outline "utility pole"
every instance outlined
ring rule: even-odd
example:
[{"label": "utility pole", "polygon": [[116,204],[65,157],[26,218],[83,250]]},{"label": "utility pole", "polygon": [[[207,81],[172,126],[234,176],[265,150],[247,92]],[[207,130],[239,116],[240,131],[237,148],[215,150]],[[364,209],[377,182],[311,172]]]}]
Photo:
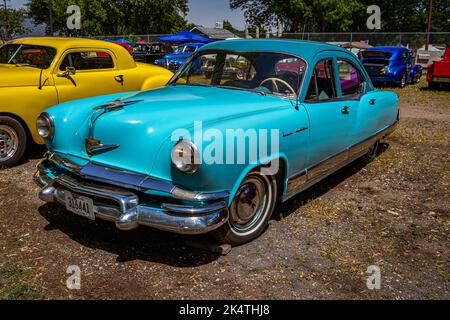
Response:
[{"label": "utility pole", "polygon": [[431,27],[432,15],[432,10],[433,6],[432,4],[432,0],[429,0],[428,17],[427,37],[426,41],[425,50],[429,50],[430,38]]},{"label": "utility pole", "polygon": [[51,0],[48,0],[49,17],[49,28],[50,36],[52,36],[54,35],[53,26],[53,16],[52,5]]},{"label": "utility pole", "polygon": [[4,0],[4,21],[5,21],[3,33],[3,37],[5,41],[7,40],[7,36],[9,31],[8,28],[9,30],[8,12],[7,4],[7,0]]}]

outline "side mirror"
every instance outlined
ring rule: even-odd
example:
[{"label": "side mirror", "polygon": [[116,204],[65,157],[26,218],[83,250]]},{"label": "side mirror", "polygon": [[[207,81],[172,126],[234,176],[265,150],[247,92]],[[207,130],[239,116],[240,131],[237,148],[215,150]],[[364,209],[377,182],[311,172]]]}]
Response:
[{"label": "side mirror", "polygon": [[64,78],[70,78],[71,76],[76,74],[76,69],[73,67],[66,67],[66,70],[63,72],[58,74],[57,77]]}]

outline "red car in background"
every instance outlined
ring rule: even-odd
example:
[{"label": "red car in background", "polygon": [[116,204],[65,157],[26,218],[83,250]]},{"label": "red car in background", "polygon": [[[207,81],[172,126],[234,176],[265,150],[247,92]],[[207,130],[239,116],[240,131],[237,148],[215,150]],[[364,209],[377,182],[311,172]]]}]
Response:
[{"label": "red car in background", "polygon": [[433,89],[443,87],[450,88],[450,46],[448,44],[442,60],[434,62],[428,66],[427,80],[429,84],[429,87]]}]

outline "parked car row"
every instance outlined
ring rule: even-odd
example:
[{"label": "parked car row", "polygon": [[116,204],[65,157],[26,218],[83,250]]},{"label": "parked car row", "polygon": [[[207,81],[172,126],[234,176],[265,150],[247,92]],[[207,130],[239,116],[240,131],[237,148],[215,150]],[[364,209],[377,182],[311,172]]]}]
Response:
[{"label": "parked car row", "polygon": [[[414,58],[415,51],[404,47],[375,47],[360,51],[359,56],[370,77],[374,84],[392,84],[403,88],[409,83],[413,84],[420,82],[423,72],[423,68],[419,65],[414,63]],[[200,43],[187,43],[178,46],[174,49],[166,43],[159,42],[151,43],[140,42],[136,45],[133,53],[133,57],[136,61],[156,64],[174,72],[178,70],[194,52],[206,44]],[[208,68],[206,61],[206,64],[199,67]]]},{"label": "parked car row", "polygon": [[18,162],[22,157],[27,145],[32,142],[43,144],[43,139],[39,136],[36,121],[41,112],[50,107],[62,103],[73,100],[100,95],[150,89],[163,86],[168,82],[173,75],[170,71],[159,67],[135,62],[125,50],[113,43],[102,41],[72,38],[68,39],[60,38],[31,38],[14,40],[0,47],[0,166],[10,166]]},{"label": "parked car row", "polygon": [[[34,179],[41,189],[39,196],[44,202],[62,205],[71,212],[92,220],[99,219],[111,221],[121,230],[132,230],[142,225],[180,234],[210,234],[221,242],[240,245],[256,238],[266,229],[277,202],[290,199],[356,159],[374,159],[381,141],[395,129],[399,119],[398,98],[395,93],[375,89],[367,71],[356,56],[344,49],[322,43],[284,40],[230,40],[199,46],[184,45],[175,53],[181,56],[176,75],[160,67],[136,63],[123,49],[105,42],[75,39],[38,38],[12,41],[0,48],[0,154],[0,164],[12,165],[20,159],[29,136],[37,143],[45,142],[48,152],[38,166]],[[272,134],[264,143],[252,139],[266,133]],[[230,131],[237,133],[231,136],[231,143],[220,141],[220,137],[229,137]],[[258,151],[251,157],[251,149],[256,146]],[[245,133],[241,140],[238,132]]]},{"label": "parked car row", "polygon": [[385,84],[393,84],[403,88],[409,83],[418,83],[421,79],[423,71],[421,65],[415,64],[410,49],[403,47],[375,47],[361,51],[361,60],[369,75],[374,83]]},{"label": "parked car row", "polygon": [[446,49],[444,55],[441,60],[434,62],[428,66],[427,79],[430,88],[434,89],[443,87],[450,88],[450,44]]}]

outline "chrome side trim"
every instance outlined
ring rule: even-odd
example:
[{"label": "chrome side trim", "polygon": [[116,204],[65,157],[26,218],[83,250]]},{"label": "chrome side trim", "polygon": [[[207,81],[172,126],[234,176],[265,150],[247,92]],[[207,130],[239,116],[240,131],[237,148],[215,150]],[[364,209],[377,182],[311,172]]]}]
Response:
[{"label": "chrome side trim", "polygon": [[283,198],[283,202],[291,198],[297,194],[307,189],[316,183],[330,175],[348,164],[365,155],[372,145],[377,141],[382,140],[395,131],[398,126],[399,121],[396,121],[393,125],[370,137],[348,148],[344,151],[321,162],[306,169],[300,173],[288,179],[288,188],[287,193]]},{"label": "chrome side trim", "polygon": [[288,190],[295,190],[299,188],[307,182],[307,170],[304,170],[299,174],[290,178],[288,181]]}]

